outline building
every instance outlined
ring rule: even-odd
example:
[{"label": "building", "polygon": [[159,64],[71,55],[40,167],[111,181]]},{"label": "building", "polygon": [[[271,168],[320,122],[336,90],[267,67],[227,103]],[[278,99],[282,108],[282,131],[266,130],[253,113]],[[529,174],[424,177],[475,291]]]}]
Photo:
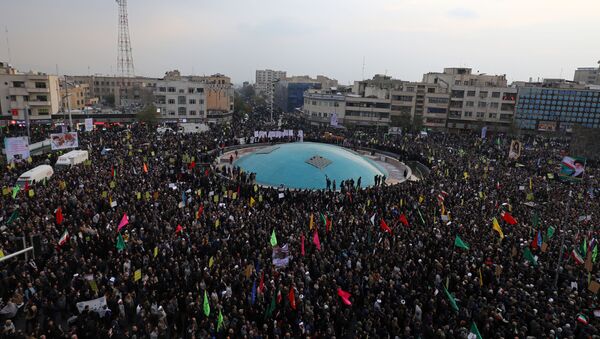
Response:
[{"label": "building", "polygon": [[600,67],[582,67],[576,69],[574,76],[574,81],[578,83],[587,84],[600,85]]},{"label": "building", "polygon": [[315,78],[310,77],[305,75],[306,76],[295,76],[283,78],[276,82],[274,88],[274,105],[283,112],[293,112],[297,109],[301,109],[304,103],[304,92],[310,89],[332,88],[337,86],[337,80],[320,75]]},{"label": "building", "polygon": [[63,82],[60,87],[61,107],[61,111],[76,110],[83,110],[87,106],[91,105],[97,101],[90,97],[89,84],[72,84]]},{"label": "building", "polygon": [[208,76],[182,76],[178,70],[166,72],[164,79],[157,80],[154,89],[155,104],[162,120],[174,122],[202,122],[214,124],[227,123],[231,121],[233,112],[233,88],[229,77],[219,74]]},{"label": "building", "polygon": [[331,88],[329,89],[321,89],[323,90],[310,89],[304,93],[304,104],[301,111],[301,114],[304,119],[312,125],[324,127],[329,126],[333,115],[337,117],[338,124],[343,125],[345,116],[345,107],[346,93],[347,89],[341,88]]},{"label": "building", "polygon": [[423,83],[440,84],[447,87],[450,92],[450,100],[446,125],[447,129],[480,129],[487,125],[488,131],[508,131],[512,126],[518,89],[507,86],[507,80],[505,75],[472,74],[472,68],[445,68],[442,73],[431,72],[423,75]]},{"label": "building", "polygon": [[563,80],[547,79],[542,82],[516,83],[518,90],[518,98],[516,110],[516,123],[519,128],[528,131],[555,132],[571,132],[573,127],[577,125],[587,128],[600,128],[600,89],[595,89],[590,86]]},{"label": "building", "polygon": [[68,76],[67,81],[76,84],[86,84],[89,86],[90,96],[99,98],[102,104],[114,107],[119,107],[137,104],[144,104],[153,102],[152,96],[157,78],[138,77],[140,76],[126,78],[114,76],[91,75],[89,76]]},{"label": "building", "polygon": [[52,114],[58,113],[60,106],[60,98],[59,81],[57,76],[36,72],[20,73],[6,62],[0,62],[0,119],[7,120],[25,121],[28,120],[33,123],[50,123]]},{"label": "building", "polygon": [[266,70],[256,70],[255,89],[256,93],[260,95],[266,95],[272,92],[273,88],[272,87],[274,83],[286,77],[286,71],[277,71],[268,69]]},{"label": "building", "polygon": [[432,84],[416,82],[403,82],[391,90],[391,126],[401,126],[407,123],[416,124],[421,124],[426,127],[431,128],[445,128],[446,125],[449,101],[449,92],[447,87],[436,84]]}]

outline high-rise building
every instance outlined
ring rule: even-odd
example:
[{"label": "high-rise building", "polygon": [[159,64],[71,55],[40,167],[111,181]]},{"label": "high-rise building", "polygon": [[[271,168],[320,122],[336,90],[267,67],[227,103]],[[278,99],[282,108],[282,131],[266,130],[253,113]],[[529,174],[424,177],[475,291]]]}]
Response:
[{"label": "high-rise building", "polygon": [[279,80],[286,77],[286,71],[277,71],[268,69],[266,70],[256,70],[255,89],[256,93],[265,95],[269,93],[272,89],[273,84]]},{"label": "high-rise building", "polygon": [[304,102],[304,92],[310,89],[325,89],[338,86],[337,80],[329,78],[325,76],[319,75],[315,78],[310,77],[305,75],[306,76],[295,76],[283,78],[276,82],[274,88],[274,105],[282,111],[285,112],[292,112],[302,107]]},{"label": "high-rise building", "polygon": [[0,62],[0,119],[7,120],[25,121],[28,120],[32,122],[47,123],[51,123],[51,115],[57,113],[60,109],[60,99],[59,81],[57,75],[49,75],[44,73],[34,72],[20,73],[6,62]]}]

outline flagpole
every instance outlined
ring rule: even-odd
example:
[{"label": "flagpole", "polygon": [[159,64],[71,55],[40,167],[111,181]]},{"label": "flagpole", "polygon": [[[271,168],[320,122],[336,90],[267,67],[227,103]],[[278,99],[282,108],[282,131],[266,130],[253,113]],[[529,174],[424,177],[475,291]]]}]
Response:
[{"label": "flagpole", "polygon": [[[564,249],[565,232],[563,231],[561,235],[561,242],[558,261],[557,260],[557,265],[555,275],[553,286],[556,290],[557,287],[559,272],[563,255]],[[570,208],[572,192],[570,189],[569,193],[569,197],[566,208],[567,216],[570,209]]]}]

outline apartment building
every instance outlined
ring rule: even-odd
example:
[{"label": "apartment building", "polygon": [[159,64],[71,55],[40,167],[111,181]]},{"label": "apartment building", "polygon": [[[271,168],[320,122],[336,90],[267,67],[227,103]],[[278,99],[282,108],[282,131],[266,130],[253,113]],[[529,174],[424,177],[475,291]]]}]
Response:
[{"label": "apartment building", "polygon": [[152,96],[157,78],[139,77],[140,76],[126,78],[114,76],[92,75],[86,76],[68,76],[68,81],[77,84],[88,84],[90,95],[99,99],[104,104],[116,107],[126,106],[134,104],[139,104],[150,103],[153,101]]},{"label": "apartment building", "polygon": [[69,109],[74,110],[83,110],[87,105],[91,105],[94,101],[90,96],[89,85],[87,84],[78,84],[68,83],[62,82],[60,88],[61,106],[61,110],[66,111]]},{"label": "apartment building", "polygon": [[447,129],[479,129],[487,125],[489,131],[506,131],[510,129],[513,122],[517,96],[517,89],[508,87],[506,75],[473,74],[471,68],[445,68],[442,73],[431,72],[423,75],[423,83],[438,84],[447,87],[450,92],[450,100],[446,125]]},{"label": "apartment building", "polygon": [[311,78],[310,76],[305,75],[303,76],[293,76],[280,79],[274,86],[274,105],[282,111],[285,112],[293,112],[303,106],[304,100],[304,93],[310,89],[326,89],[338,86],[337,80],[329,78],[325,76],[319,75],[315,78]]},{"label": "apartment building", "polygon": [[401,121],[409,119],[411,123],[420,123],[424,126],[430,128],[446,128],[449,99],[449,92],[447,88],[436,84],[431,84],[415,82],[403,82],[391,90],[391,121],[393,126],[402,125]]},{"label": "apartment building", "polygon": [[265,70],[256,70],[255,89],[256,93],[265,95],[273,91],[272,87],[274,83],[281,79],[286,78],[286,71],[279,71],[267,69]]},{"label": "apartment building", "polygon": [[338,124],[343,125],[345,117],[345,107],[346,93],[349,89],[339,88],[331,88],[322,90],[310,89],[304,93],[304,103],[301,111],[302,117],[312,125],[324,127],[329,126],[333,115],[337,117]]},{"label": "apartment building", "polygon": [[5,62],[0,62],[0,119],[22,121],[29,120],[33,123],[51,123],[51,115],[57,113],[60,108],[60,98],[59,81],[57,76],[36,72],[21,73]]},{"label": "apartment building", "polygon": [[600,85],[600,67],[580,67],[575,70],[574,77],[574,82],[585,84]]}]

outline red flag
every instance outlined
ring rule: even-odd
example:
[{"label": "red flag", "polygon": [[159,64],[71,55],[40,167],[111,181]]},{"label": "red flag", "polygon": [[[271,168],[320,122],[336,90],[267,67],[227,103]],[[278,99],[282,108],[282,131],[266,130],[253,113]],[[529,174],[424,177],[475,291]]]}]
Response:
[{"label": "red flag", "polygon": [[25,189],[24,187],[26,193],[27,192],[29,191],[29,185],[28,181],[25,181]]},{"label": "red flag", "polygon": [[389,227],[384,220],[385,219],[381,219],[380,222],[380,227],[382,231],[392,234],[392,230]]},{"label": "red flag", "polygon": [[344,291],[340,288],[338,288],[337,291],[338,296],[340,296],[345,305],[352,305],[351,300],[350,302],[349,297],[351,297],[351,294],[348,292]]},{"label": "red flag", "polygon": [[178,224],[176,230],[176,234],[180,233],[183,229],[183,228],[182,226]]},{"label": "red flag", "polygon": [[305,248],[304,241],[305,243],[305,238],[302,232],[301,237],[301,255],[304,256],[305,254]]},{"label": "red flag", "polygon": [[264,271],[261,272],[261,277],[259,285],[259,292],[262,293],[263,293],[265,288],[264,281]]},{"label": "red flag", "polygon": [[205,169],[205,176],[208,176],[209,174],[209,170],[207,169]]},{"label": "red flag", "polygon": [[115,177],[116,173],[113,165],[111,168],[111,172],[113,179]]},{"label": "red flag", "polygon": [[332,222],[330,218],[327,218],[326,221],[326,231],[329,232],[331,231],[331,228]]},{"label": "red flag", "polygon": [[282,295],[280,290],[278,290],[276,299],[277,301],[277,303],[281,303],[282,299]]},{"label": "red flag", "polygon": [[506,222],[511,225],[515,225],[517,224],[517,220],[510,214],[508,212],[502,211],[501,214],[501,218]]},{"label": "red flag", "polygon": [[240,185],[238,185],[237,190],[237,196],[239,199],[240,195]]},{"label": "red flag", "polygon": [[409,225],[409,223],[404,213],[402,213],[399,218],[400,222],[406,226],[408,227]]},{"label": "red flag", "polygon": [[204,208],[202,203],[199,207],[196,217],[196,219],[199,219],[203,213],[203,210]]},{"label": "red flag", "polygon": [[146,163],[143,164],[143,169],[144,173],[148,173],[148,168]]},{"label": "red flag", "polygon": [[320,241],[318,236],[318,232],[316,228],[315,229],[313,236],[313,242],[316,246],[319,251],[321,250],[321,246]]},{"label": "red flag", "polygon": [[64,219],[63,216],[62,212],[62,208],[60,206],[56,211],[56,221],[57,225],[61,225]]},{"label": "red flag", "polygon": [[189,164],[189,168],[190,170],[195,168],[196,164],[195,161],[193,161]]},{"label": "red flag", "polygon": [[353,203],[352,195],[351,192],[347,192],[348,198],[349,196],[350,203]]},{"label": "red flag", "polygon": [[128,217],[126,213],[124,213],[124,214],[118,226],[118,227],[117,231],[119,232],[124,226],[128,225],[129,221]]},{"label": "red flag", "polygon": [[288,300],[289,298],[291,308],[295,310],[296,308],[296,304],[294,292],[294,288],[292,286],[288,295]]}]

